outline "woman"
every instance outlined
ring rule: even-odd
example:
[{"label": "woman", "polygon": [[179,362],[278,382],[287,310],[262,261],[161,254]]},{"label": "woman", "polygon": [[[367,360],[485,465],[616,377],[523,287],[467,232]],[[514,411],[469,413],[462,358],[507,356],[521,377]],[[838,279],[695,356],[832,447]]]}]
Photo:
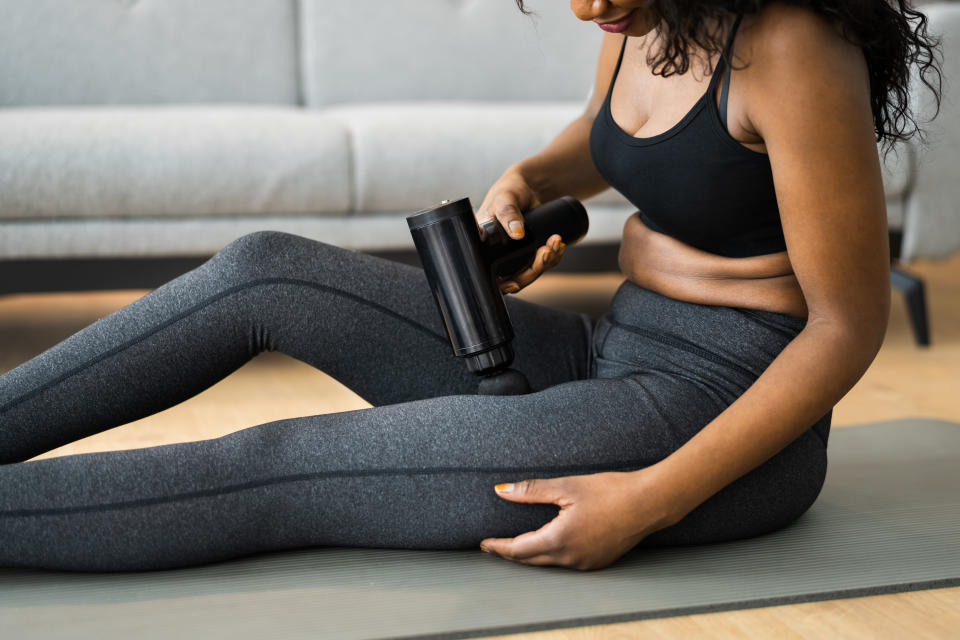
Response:
[{"label": "woman", "polygon": [[[585,112],[541,152],[509,168],[490,190],[477,215],[496,218],[516,237],[523,235],[521,211],[563,194],[585,198],[613,184],[645,211],[625,225],[620,261],[626,279],[602,321],[509,299],[517,367],[525,372],[536,392],[520,397],[473,396],[477,383],[453,357],[421,271],[286,234],[266,232],[242,237],[202,265],[0,377],[0,523],[0,564],[100,571],[170,568],[268,550],[317,545],[452,548],[475,547],[523,563],[603,568],[637,544],[674,544],[726,540],[772,531],[796,519],[815,500],[824,478],[830,407],[851,388],[877,352],[884,332],[889,292],[884,200],[874,135],[889,139],[906,136],[905,89],[908,61],[919,60],[931,69],[931,47],[917,14],[904,6],[808,8],[770,2],[571,0],[575,15],[608,31],[600,54],[596,90]],[[323,369],[375,404],[372,409],[278,421],[203,442],[20,462],[62,443],[159,411],[208,387],[262,350],[279,350]],[[501,283],[507,293],[526,286],[559,260],[565,245],[554,235],[530,268]]]}]

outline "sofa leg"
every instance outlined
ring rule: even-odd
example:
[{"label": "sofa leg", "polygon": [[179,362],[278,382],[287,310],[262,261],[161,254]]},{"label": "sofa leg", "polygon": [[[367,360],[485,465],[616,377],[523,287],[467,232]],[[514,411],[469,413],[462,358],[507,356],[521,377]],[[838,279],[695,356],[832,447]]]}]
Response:
[{"label": "sofa leg", "polygon": [[909,317],[917,344],[923,346],[930,345],[929,328],[925,297],[925,287],[922,279],[894,266],[891,270],[891,285],[903,293],[906,300]]}]

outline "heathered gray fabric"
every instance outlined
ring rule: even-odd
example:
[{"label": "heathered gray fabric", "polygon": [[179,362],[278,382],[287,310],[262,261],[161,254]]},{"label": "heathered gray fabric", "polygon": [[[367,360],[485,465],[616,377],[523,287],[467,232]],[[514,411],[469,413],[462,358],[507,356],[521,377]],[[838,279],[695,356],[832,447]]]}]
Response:
[{"label": "heathered gray fabric", "polygon": [[[201,267],[174,280],[0,377],[0,512],[0,565],[103,571],[173,568],[264,551],[320,545],[445,549],[473,547],[485,536],[510,536],[539,527],[556,513],[556,506],[511,504],[496,497],[491,487],[498,482],[645,467],[674,451],[738,396],[803,326],[804,321],[776,314],[680,303],[624,282],[610,312],[594,330],[588,317],[509,299],[507,304],[517,332],[515,366],[528,375],[535,392],[518,398],[475,396],[477,380],[453,357],[422,271],[285,233],[261,232],[241,237]],[[201,391],[265,349],[282,351],[326,371],[377,406],[371,409],[277,421],[208,441],[19,462],[52,447],[159,411]],[[828,415],[779,454],[716,495],[677,525],[652,535],[643,544],[677,544],[727,540],[781,528],[804,512],[818,495],[825,474]]]}]

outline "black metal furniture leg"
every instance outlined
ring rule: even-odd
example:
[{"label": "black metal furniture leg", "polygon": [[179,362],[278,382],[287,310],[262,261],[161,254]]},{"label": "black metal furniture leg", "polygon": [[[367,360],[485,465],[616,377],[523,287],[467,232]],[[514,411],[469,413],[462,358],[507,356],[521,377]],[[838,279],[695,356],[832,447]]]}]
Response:
[{"label": "black metal furniture leg", "polygon": [[930,345],[929,328],[925,297],[925,287],[922,279],[911,274],[894,265],[891,269],[891,285],[904,294],[906,301],[910,320],[917,344],[923,346]]}]

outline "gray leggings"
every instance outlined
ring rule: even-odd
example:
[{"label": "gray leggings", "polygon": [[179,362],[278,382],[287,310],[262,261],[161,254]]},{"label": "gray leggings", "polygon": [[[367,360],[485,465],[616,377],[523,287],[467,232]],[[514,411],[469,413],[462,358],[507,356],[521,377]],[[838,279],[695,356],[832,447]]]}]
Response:
[{"label": "gray leggings", "polygon": [[[266,551],[321,545],[442,549],[473,548],[486,536],[510,536],[540,527],[557,513],[556,506],[514,504],[495,497],[493,485],[504,481],[643,468],[672,453],[739,396],[804,325],[804,321],[784,315],[678,302],[625,282],[615,295],[612,312],[595,324],[585,316],[508,298],[508,309],[517,333],[515,366],[527,375],[535,392],[521,397],[476,396],[477,381],[453,355],[421,270],[287,234],[261,231],[238,239],[208,261],[0,377],[0,565],[96,571],[158,569],[191,565]],[[278,350],[329,373],[376,406],[370,409],[288,419],[253,427],[213,440],[23,462],[27,458],[76,439],[158,412],[207,388],[264,350]],[[817,497],[825,474],[829,414],[772,459],[721,491],[676,525],[650,536],[643,544],[690,544],[752,536],[782,527],[801,515]]]}]

